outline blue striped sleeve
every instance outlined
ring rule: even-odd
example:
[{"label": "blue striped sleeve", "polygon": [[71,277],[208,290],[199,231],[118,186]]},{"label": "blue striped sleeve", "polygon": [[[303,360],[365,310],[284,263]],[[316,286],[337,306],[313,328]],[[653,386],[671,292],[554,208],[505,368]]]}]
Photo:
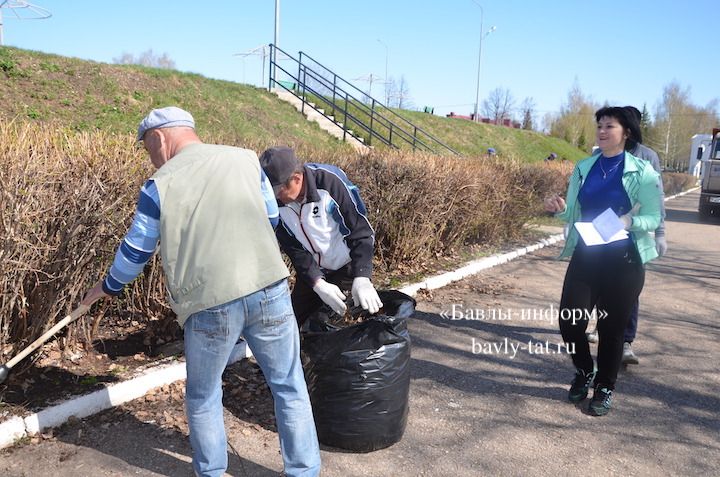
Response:
[{"label": "blue striped sleeve", "polygon": [[145,265],[152,256],[159,242],[160,208],[159,194],[154,181],[148,180],[142,188],[138,201],[135,215],[132,223],[123,241],[117,250],[114,261],[103,283],[103,290],[109,295],[119,295],[122,291],[123,287],[133,281],[142,271]]},{"label": "blue striped sleeve", "polygon": [[267,212],[267,215],[274,230],[276,228],[279,222],[279,210],[272,186],[269,180],[261,168],[261,191],[263,195]]}]

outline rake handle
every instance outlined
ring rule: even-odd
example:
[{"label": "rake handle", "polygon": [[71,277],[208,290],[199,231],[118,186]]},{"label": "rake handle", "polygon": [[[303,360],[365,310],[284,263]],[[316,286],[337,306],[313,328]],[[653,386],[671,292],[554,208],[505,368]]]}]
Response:
[{"label": "rake handle", "polygon": [[81,305],[74,310],[41,336],[5,364],[6,369],[10,369],[27,356],[41,346],[56,333],[63,328],[79,318],[81,316],[89,309],[89,306]]}]

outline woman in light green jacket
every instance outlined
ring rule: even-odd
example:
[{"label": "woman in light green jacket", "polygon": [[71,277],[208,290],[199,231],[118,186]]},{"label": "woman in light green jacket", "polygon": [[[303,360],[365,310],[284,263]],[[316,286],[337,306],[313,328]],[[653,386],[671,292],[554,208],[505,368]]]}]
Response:
[{"label": "woman in light green jacket", "polygon": [[[572,357],[576,372],[567,397],[572,402],[579,403],[587,397],[590,386],[594,381],[594,394],[588,408],[590,414],[600,416],[609,413],[622,356],[624,332],[633,306],[644,285],[644,264],[658,256],[651,233],[658,227],[661,217],[661,198],[657,174],[649,163],[633,156],[625,151],[634,147],[640,135],[639,123],[622,107],[604,107],[596,112],[597,127],[597,142],[601,152],[578,162],[571,176],[566,201],[557,196],[545,200],[545,209],[569,223],[569,233],[561,257],[571,256],[564,282],[560,306],[560,331]],[[575,222],[590,222],[609,208],[617,215],[627,234],[626,238],[596,245],[587,245],[574,226]],[[596,367],[593,360],[585,332],[594,307],[598,318],[599,342]]]}]

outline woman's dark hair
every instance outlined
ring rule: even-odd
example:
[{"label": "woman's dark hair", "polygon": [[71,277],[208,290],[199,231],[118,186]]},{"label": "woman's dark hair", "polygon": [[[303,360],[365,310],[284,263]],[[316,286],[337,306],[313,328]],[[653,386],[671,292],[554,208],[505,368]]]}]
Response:
[{"label": "woman's dark hair", "polygon": [[629,108],[609,106],[601,108],[595,113],[596,120],[598,123],[602,117],[610,117],[616,119],[628,134],[628,137],[625,144],[625,150],[632,150],[638,143],[642,142],[642,135],[639,122],[635,117],[635,115]]}]

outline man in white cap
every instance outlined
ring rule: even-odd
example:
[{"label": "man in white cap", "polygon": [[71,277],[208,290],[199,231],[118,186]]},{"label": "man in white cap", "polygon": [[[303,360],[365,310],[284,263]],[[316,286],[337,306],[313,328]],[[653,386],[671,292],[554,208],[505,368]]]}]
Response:
[{"label": "man in white cap", "polygon": [[222,404],[222,374],[238,338],[244,337],[262,370],[273,395],[284,468],[286,476],[317,476],[320,471],[320,455],[313,417],[299,354],[299,335],[292,309],[287,281],[288,273],[272,230],[279,217],[271,187],[253,151],[228,146],[203,144],[195,132],[193,117],[187,112],[174,106],[153,110],[139,125],[137,139],[143,143],[157,172],[143,186],[132,225],[120,247],[108,275],[87,292],[82,304],[88,305],[110,295],[116,295],[140,273],[159,243],[170,303],[183,329],[187,373],[186,405],[195,474],[204,477],[223,476],[228,463]]},{"label": "man in white cap", "polygon": [[272,185],[280,206],[280,224],[277,228],[276,234],[282,250],[289,256],[298,276],[292,293],[292,303],[299,325],[302,326],[307,317],[324,303],[341,316],[346,310],[344,290],[350,290],[355,304],[372,314],[378,312],[383,305],[371,281],[374,246],[374,232],[368,220],[366,208],[360,197],[358,189],[340,168],[332,165],[300,162],[290,147],[272,147],[261,154],[260,163]]}]

